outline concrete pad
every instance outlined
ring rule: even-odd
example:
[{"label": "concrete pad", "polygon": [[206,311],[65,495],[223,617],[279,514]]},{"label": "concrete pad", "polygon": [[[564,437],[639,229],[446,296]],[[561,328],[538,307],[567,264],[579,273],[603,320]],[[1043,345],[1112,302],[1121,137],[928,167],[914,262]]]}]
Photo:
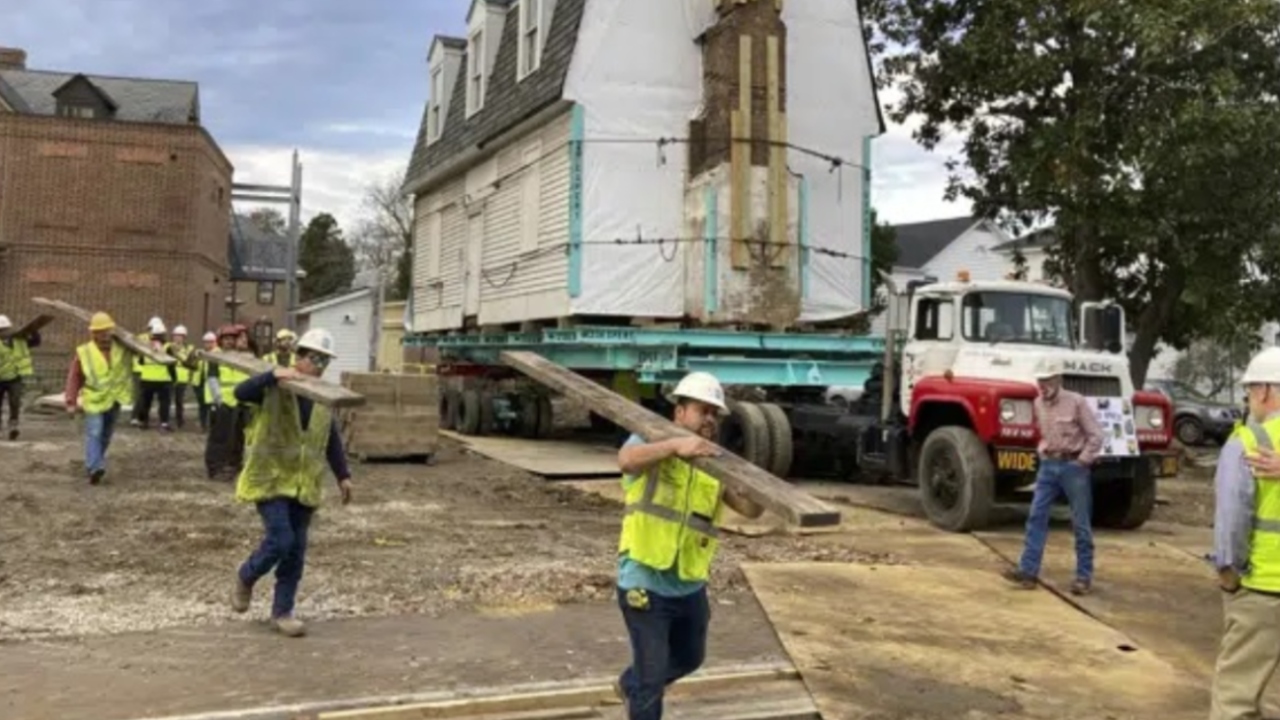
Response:
[{"label": "concrete pad", "polygon": [[489,458],[544,477],[579,477],[620,476],[617,460],[617,448],[607,444],[578,441],[534,440],[505,437],[483,437],[463,435],[455,432],[442,430],[440,434],[463,444],[467,449]]},{"label": "concrete pad", "polygon": [[1010,717],[1059,720],[1084,718],[1189,720],[1202,717],[1206,704],[1194,681],[1143,647],[1126,651],[1133,641],[1044,592],[1020,592],[1002,587],[996,574],[942,566],[873,566],[803,563],[784,565],[748,565],[743,570],[824,717],[851,720],[897,717],[919,719]]}]

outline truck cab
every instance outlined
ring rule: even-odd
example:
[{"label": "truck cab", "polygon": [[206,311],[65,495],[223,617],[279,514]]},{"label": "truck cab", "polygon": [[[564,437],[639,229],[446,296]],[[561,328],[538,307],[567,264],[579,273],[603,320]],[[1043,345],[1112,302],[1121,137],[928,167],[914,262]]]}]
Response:
[{"label": "truck cab", "polygon": [[1015,280],[971,282],[963,272],[954,282],[930,282],[910,289],[891,305],[880,421],[867,427],[860,443],[859,466],[881,469],[918,485],[926,514],[935,525],[958,532],[986,526],[993,506],[1000,500],[1023,500],[1035,483],[1040,438],[1034,407],[1037,390],[1034,372],[1047,359],[1060,360],[1064,369],[1063,387],[1087,397],[1107,436],[1103,455],[1093,467],[1095,523],[1104,527],[1137,528],[1149,518],[1155,501],[1155,478],[1177,474],[1177,457],[1170,453],[1172,414],[1168,399],[1157,393],[1135,391],[1123,349],[1124,315],[1118,306],[1088,303],[1076,314],[1070,293],[1050,285]]}]

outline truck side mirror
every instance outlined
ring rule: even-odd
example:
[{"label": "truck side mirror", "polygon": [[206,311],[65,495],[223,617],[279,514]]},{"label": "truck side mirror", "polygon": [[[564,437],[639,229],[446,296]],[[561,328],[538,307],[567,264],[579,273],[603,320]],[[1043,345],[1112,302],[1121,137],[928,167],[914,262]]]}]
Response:
[{"label": "truck side mirror", "polygon": [[1124,352],[1125,326],[1124,310],[1117,304],[1090,302],[1082,304],[1080,321],[1081,345],[1087,349],[1100,350],[1115,354]]}]

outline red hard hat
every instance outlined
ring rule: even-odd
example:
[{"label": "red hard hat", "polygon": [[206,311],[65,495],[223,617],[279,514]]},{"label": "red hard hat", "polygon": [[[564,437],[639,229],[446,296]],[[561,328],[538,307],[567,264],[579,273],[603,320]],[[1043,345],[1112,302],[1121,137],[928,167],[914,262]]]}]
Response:
[{"label": "red hard hat", "polygon": [[247,332],[243,325],[235,324],[229,324],[221,327],[218,332],[219,338],[230,336],[235,337]]}]

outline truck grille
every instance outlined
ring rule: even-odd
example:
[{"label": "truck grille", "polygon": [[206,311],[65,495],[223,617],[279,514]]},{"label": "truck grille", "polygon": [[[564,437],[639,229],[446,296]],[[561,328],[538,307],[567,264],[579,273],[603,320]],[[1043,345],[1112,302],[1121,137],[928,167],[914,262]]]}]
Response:
[{"label": "truck grille", "polygon": [[1114,377],[1071,375],[1063,375],[1063,388],[1088,397],[1118,397],[1122,395],[1120,379]]}]

